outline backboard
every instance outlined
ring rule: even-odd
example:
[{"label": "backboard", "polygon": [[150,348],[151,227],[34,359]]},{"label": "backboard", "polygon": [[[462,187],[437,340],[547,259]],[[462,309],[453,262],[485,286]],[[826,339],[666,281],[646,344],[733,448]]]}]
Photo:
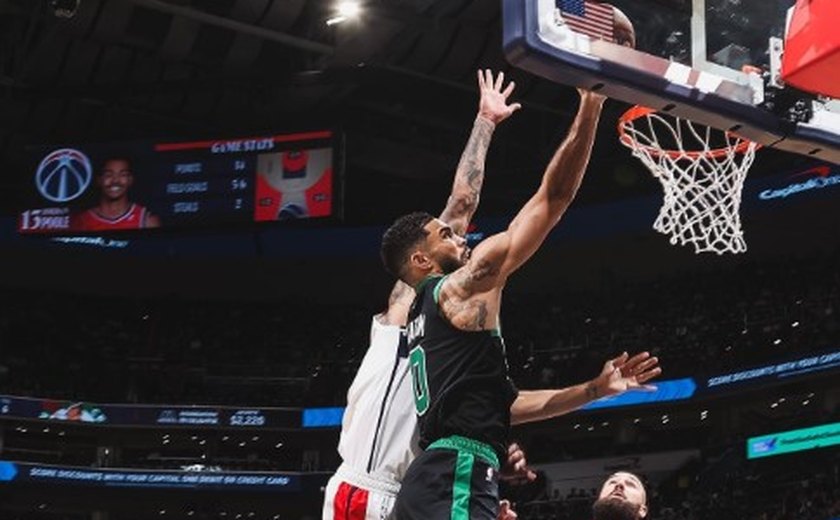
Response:
[{"label": "backboard", "polygon": [[780,76],[782,52],[790,11],[796,0],[611,0],[607,3],[596,0],[503,0],[504,48],[509,63],[559,83],[599,90],[612,98],[649,107],[722,130],[729,130],[765,145],[840,163],[840,101],[784,87]]}]

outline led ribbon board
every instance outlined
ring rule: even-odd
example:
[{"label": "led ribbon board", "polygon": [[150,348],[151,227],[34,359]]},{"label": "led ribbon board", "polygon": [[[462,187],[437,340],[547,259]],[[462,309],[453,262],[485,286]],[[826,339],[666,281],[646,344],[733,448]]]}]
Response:
[{"label": "led ribbon board", "polygon": [[684,400],[691,398],[698,387],[692,378],[688,378],[660,381],[654,383],[656,391],[635,390],[614,396],[606,397],[593,402],[583,407],[583,410],[592,410],[653,403]]},{"label": "led ribbon board", "polygon": [[214,489],[256,491],[279,493],[295,493],[301,491],[301,477],[299,473],[222,472],[130,470],[109,469],[48,465],[8,461],[0,461],[0,485],[7,483],[32,483],[62,485],[79,485],[108,487]]},{"label": "led ribbon board", "polygon": [[752,459],[779,455],[813,449],[823,448],[840,444],[840,422],[803,429],[792,430],[747,439],[747,458]]},{"label": "led ribbon board", "polygon": [[707,379],[706,388],[710,390],[747,382],[753,383],[773,381],[818,373],[837,369],[840,365],[840,350],[834,350],[767,365],[754,367],[736,372],[714,376]]}]

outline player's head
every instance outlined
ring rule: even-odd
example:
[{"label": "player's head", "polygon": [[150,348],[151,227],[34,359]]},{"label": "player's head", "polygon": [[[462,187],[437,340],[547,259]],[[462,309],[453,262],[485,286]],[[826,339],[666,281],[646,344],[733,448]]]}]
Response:
[{"label": "player's head", "polygon": [[400,218],[384,233],[381,248],[381,256],[387,270],[392,274],[408,284],[414,286],[430,274],[447,274],[461,267],[467,260],[470,252],[465,239],[455,234],[448,224],[423,212],[415,212]]},{"label": "player's head", "polygon": [[593,520],[640,520],[646,517],[648,511],[646,491],[644,485],[636,475],[628,472],[616,472],[606,480],[601,489],[598,498],[593,506]]},{"label": "player's head", "polygon": [[109,200],[118,200],[127,197],[127,193],[133,182],[133,174],[130,161],[126,158],[122,157],[114,157],[105,160],[98,172],[96,181],[103,198]]},{"label": "player's head", "polygon": [[615,42],[620,45],[633,48],[636,48],[636,40],[635,31],[632,23],[628,17],[619,9],[613,6],[613,25]]}]

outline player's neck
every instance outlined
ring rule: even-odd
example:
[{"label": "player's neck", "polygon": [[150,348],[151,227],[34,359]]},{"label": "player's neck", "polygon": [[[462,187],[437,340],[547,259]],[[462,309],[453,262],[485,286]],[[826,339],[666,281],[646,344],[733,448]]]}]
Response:
[{"label": "player's neck", "polygon": [[105,199],[101,200],[97,210],[101,215],[110,218],[114,218],[119,217],[125,214],[131,206],[131,202],[126,198],[121,198],[114,200],[109,200]]}]

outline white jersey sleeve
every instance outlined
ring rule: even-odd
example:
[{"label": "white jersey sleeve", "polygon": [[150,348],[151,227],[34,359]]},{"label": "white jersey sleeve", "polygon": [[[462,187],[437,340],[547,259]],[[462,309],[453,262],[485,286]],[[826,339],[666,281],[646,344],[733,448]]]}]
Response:
[{"label": "white jersey sleeve", "polygon": [[407,347],[403,331],[399,326],[381,324],[375,316],[371,325],[370,345],[348,392],[348,400],[343,420],[338,450],[344,464],[356,471],[369,474],[375,478],[400,483],[412,460],[419,454],[417,426],[408,359]]}]

